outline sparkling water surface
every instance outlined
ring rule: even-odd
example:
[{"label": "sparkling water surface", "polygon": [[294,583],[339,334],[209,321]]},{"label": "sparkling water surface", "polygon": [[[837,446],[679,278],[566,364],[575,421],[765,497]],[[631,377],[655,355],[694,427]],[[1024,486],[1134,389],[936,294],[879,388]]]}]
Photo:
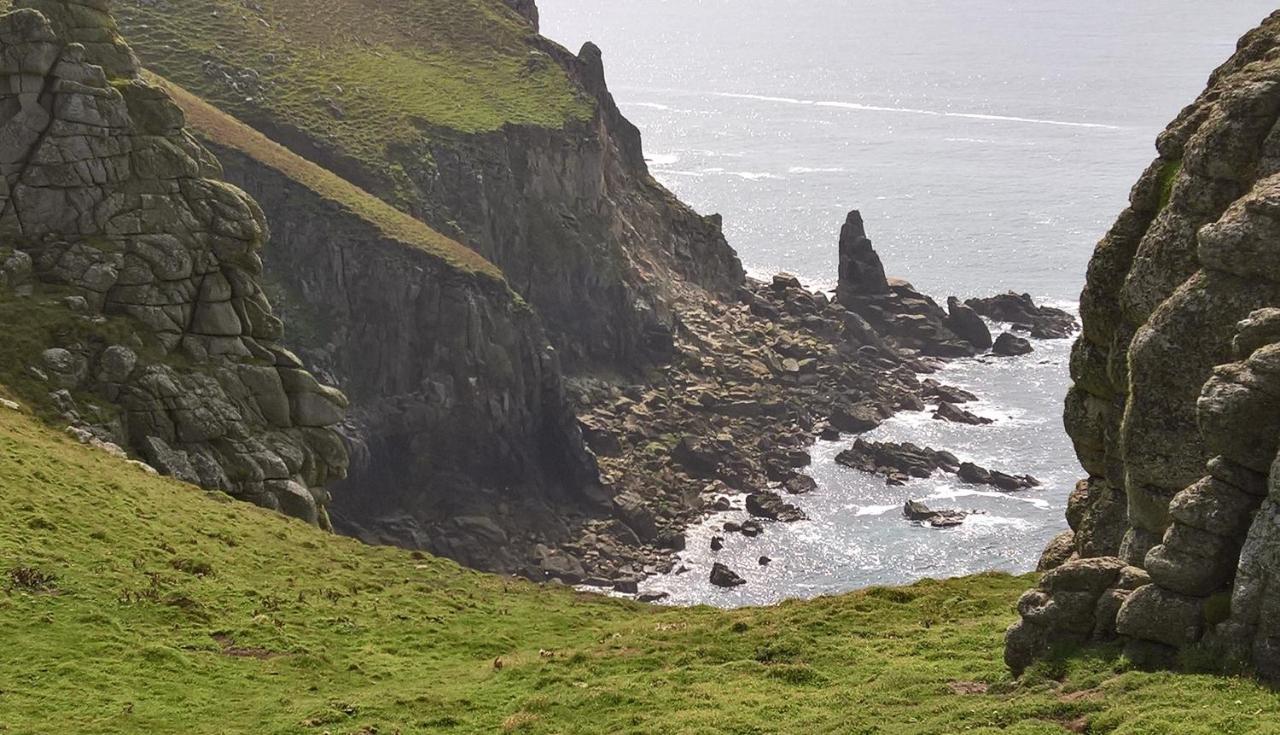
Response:
[{"label": "sparkling water surface", "polygon": [[[790,271],[817,288],[835,283],[838,228],[850,208],[860,209],[887,270],[937,297],[987,295],[1010,289],[1073,308],[1092,247],[1124,206],[1130,187],[1154,156],[1154,136],[1202,90],[1209,73],[1230,54],[1239,36],[1276,8],[1262,0],[1079,0],[1069,3],[1021,0],[539,0],[544,34],[574,49],[589,39],[602,47],[611,90],[625,114],[640,127],[652,174],[702,213],[721,212],[727,236],[752,274]],[[1035,475],[1045,486],[1015,495],[976,490],[944,475],[898,488],[835,464],[832,458],[852,440],[815,446],[812,470],[820,490],[797,500],[812,520],[794,524],[770,524],[758,540],[729,534],[723,551],[710,553],[709,540],[725,520],[746,517],[741,510],[718,515],[690,530],[685,573],[650,579],[644,589],[668,591],[673,603],[754,604],[993,569],[1021,571],[1032,569],[1045,542],[1063,529],[1065,500],[1080,472],[1061,426],[1061,401],[1067,387],[1068,341],[1037,342],[1030,357],[955,362],[940,377],[981,395],[981,403],[965,407],[998,420],[986,428],[951,425],[922,414],[902,414],[866,438],[931,445],[995,469]],[[957,529],[937,530],[913,526],[900,517],[907,498],[923,499],[932,506],[983,510]],[[725,561],[749,583],[727,592],[706,582],[712,560]]]}]

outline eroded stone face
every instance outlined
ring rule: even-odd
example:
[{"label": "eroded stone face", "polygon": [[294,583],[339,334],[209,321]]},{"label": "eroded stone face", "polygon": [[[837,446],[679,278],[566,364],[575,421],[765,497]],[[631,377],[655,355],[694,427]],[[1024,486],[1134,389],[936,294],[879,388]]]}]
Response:
[{"label": "eroded stone face", "polygon": [[[1071,360],[1075,386],[1067,399],[1066,425],[1088,477],[1069,511],[1079,563],[1112,556],[1143,571],[1143,583],[1128,593],[1121,584],[1100,592],[1091,618],[1083,612],[1063,624],[1035,612],[1064,606],[1057,591],[1041,585],[1038,601],[1008,633],[1006,658],[1019,670],[1054,640],[1078,640],[1086,622],[1126,637],[1135,656],[1149,657],[1188,647],[1210,646],[1224,665],[1247,664],[1275,676],[1277,641],[1273,577],[1280,573],[1280,539],[1274,520],[1275,459],[1280,443],[1280,178],[1280,65],[1280,16],[1279,12],[1243,39],[1235,56],[1213,74],[1208,90],[1179,116],[1158,141],[1159,156],[1133,190],[1130,205],[1095,251],[1082,301],[1084,331]],[[1123,490],[1123,506],[1111,499]]]},{"label": "eroded stone face", "polygon": [[218,162],[184,130],[184,117],[166,94],[140,77],[135,57],[116,31],[106,0],[20,0],[13,11],[0,17],[0,245],[6,247],[5,272],[33,273],[35,283],[70,287],[85,321],[116,314],[131,319],[138,329],[130,344],[105,344],[91,339],[53,346],[39,358],[52,389],[88,392],[119,407],[119,419],[99,426],[75,405],[64,405],[66,416],[127,447],[165,473],[327,526],[325,485],[345,475],[347,452],[332,427],[342,420],[347,401],[337,390],[320,384],[277,342],[284,331],[260,285],[266,225],[262,210],[243,192],[221,181]]}]

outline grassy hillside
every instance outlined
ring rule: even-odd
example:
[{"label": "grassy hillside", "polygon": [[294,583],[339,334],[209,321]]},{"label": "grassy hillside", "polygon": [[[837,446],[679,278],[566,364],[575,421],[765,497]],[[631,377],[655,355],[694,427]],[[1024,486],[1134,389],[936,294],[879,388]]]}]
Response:
[{"label": "grassy hillside", "polygon": [[1133,672],[1108,653],[1042,666],[1024,684],[1012,684],[999,661],[1000,636],[1026,578],[989,575],[744,611],[653,608],[471,573],[445,561],[335,538],[262,510],[151,475],[58,435],[25,413],[0,407],[0,728],[0,733],[592,733],[1062,733],[1280,733],[1280,697],[1246,680]]},{"label": "grassy hillside", "polygon": [[[465,132],[491,131],[509,123],[556,127],[591,115],[592,103],[582,98],[559,67],[531,45],[532,30],[500,0],[277,0],[175,0],[165,3],[116,3],[116,14],[129,41],[148,67],[195,92],[215,105],[259,128],[281,126],[301,131],[313,142],[376,167],[397,146],[413,146],[424,128],[445,128]],[[398,172],[382,171],[394,181]]]}]

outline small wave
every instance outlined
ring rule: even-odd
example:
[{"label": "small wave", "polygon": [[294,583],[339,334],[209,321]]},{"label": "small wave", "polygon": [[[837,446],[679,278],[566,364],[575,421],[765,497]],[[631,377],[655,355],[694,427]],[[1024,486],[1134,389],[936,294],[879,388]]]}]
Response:
[{"label": "small wave", "polygon": [[691,149],[687,152],[694,154],[707,157],[732,158],[743,158],[747,155],[743,152],[731,152],[717,151],[705,149]]},{"label": "small wave", "polygon": [[971,516],[965,520],[966,525],[979,528],[985,527],[1006,526],[1010,526],[1020,528],[1032,528],[1034,525],[1023,519],[980,514]]},{"label": "small wave", "polygon": [[879,516],[901,507],[896,505],[873,505],[860,507],[854,515],[859,517],[870,516]]},{"label": "small wave", "polygon": [[622,104],[622,106],[627,106],[640,107],[665,111],[671,110],[672,108],[664,104],[648,102],[627,102]]},{"label": "small wave", "polygon": [[674,164],[681,160],[679,154],[650,154],[645,157],[646,162],[654,166],[669,166]]},{"label": "small wave", "polygon": [[764,180],[781,180],[785,178],[772,173],[747,171],[737,171],[729,170],[723,167],[708,167],[699,170],[696,174],[693,172],[688,172],[692,175],[704,175],[733,176],[753,181]]},{"label": "small wave", "polygon": [[985,121],[1036,124],[1090,129],[1121,130],[1119,126],[1096,123],[1076,122],[1012,116],[953,112],[872,105],[846,102],[809,100],[795,98],[736,93],[716,93],[716,96],[797,105],[833,108],[860,111],[882,112],[981,120]]},{"label": "small wave", "polygon": [[814,167],[792,166],[787,171],[792,174],[830,173],[846,173],[847,169],[840,167]]},{"label": "small wave", "polygon": [[752,172],[746,171],[738,172],[726,172],[730,175],[739,177],[750,181],[771,180],[781,180],[785,177],[763,172]]}]

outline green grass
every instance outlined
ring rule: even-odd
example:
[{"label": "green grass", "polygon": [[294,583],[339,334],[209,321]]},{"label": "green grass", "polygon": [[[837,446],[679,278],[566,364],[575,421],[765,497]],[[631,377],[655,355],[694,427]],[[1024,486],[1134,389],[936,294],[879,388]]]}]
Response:
[{"label": "green grass", "polygon": [[1018,594],[1032,580],[995,574],[731,612],[708,609],[658,609],[464,571],[450,562],[333,537],[265,511],[154,476],[72,443],[23,413],[0,409],[0,712],[0,733],[526,733],[1063,733],[1066,725],[1088,725],[1093,734],[1280,733],[1280,697],[1246,679],[1136,672],[1106,649],[1041,665],[1021,684],[1010,681],[1000,661],[1000,640]]},{"label": "green grass", "polygon": [[1180,173],[1182,166],[1182,160],[1164,162],[1160,170],[1158,183],[1160,192],[1159,209],[1161,212],[1167,207],[1171,200],[1174,186],[1178,173]]},{"label": "green grass", "polygon": [[[467,133],[491,131],[513,124],[560,128],[569,121],[590,118],[594,104],[580,94],[560,67],[533,49],[532,30],[499,0],[265,0],[184,0],[176,3],[117,3],[115,11],[126,37],[148,67],[259,129],[288,129],[302,133],[312,143],[376,168],[387,181],[403,181],[404,172],[396,170],[394,149],[419,147],[426,129],[440,128]],[[223,69],[253,77],[238,89],[225,81]],[[430,165],[422,151],[405,158]]]},{"label": "green grass", "polygon": [[[73,289],[40,283],[30,297],[17,297],[11,289],[0,288],[0,324],[4,324],[0,347],[0,384],[7,385],[10,392],[32,407],[43,418],[52,418],[59,413],[48,396],[56,387],[40,379],[29,370],[31,366],[41,367],[41,353],[54,345],[93,344],[108,346],[114,344],[128,344],[139,331],[136,322],[126,317],[114,316],[96,320],[80,316],[67,307],[63,300],[78,293]],[[81,408],[96,404],[109,418],[115,409],[110,403],[82,391],[72,391],[72,395]],[[165,360],[181,364],[176,356],[165,358],[159,345],[151,342],[138,351],[145,357],[154,361]],[[13,250],[0,245],[0,262]]]}]

